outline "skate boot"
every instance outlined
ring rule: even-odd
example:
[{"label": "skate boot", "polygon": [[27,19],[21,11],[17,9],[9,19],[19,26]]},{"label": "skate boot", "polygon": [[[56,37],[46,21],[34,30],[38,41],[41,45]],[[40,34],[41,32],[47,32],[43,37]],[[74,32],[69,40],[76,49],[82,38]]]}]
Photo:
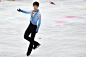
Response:
[{"label": "skate boot", "polygon": [[33,49],[35,50],[37,48],[41,45],[41,43],[40,45],[37,41],[36,43],[35,41]]}]

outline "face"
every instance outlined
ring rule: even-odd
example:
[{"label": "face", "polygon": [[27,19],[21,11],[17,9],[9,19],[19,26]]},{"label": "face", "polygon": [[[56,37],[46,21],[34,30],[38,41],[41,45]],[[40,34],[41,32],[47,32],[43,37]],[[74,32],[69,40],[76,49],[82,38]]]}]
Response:
[{"label": "face", "polygon": [[34,10],[38,9],[39,6],[35,5],[33,6]]}]

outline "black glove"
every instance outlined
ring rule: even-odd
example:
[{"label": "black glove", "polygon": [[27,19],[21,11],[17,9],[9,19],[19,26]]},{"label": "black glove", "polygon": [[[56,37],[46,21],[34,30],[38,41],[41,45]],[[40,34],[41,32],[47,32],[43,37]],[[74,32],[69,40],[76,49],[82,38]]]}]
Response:
[{"label": "black glove", "polygon": [[20,12],[21,12],[23,11],[19,8],[19,9],[16,10]]},{"label": "black glove", "polygon": [[36,30],[35,33],[38,33],[38,30]]}]

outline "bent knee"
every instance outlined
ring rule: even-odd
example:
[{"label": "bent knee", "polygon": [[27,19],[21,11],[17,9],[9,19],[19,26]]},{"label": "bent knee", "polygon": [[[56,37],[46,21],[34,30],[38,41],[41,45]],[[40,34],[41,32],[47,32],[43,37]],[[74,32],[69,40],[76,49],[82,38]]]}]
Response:
[{"label": "bent knee", "polygon": [[24,34],[24,39],[28,38],[26,37],[28,36]]}]

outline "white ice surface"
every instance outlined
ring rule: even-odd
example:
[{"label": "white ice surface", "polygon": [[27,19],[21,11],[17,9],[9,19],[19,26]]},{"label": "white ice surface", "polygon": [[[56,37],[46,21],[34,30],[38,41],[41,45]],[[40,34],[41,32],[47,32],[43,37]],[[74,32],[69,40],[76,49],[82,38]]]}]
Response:
[{"label": "white ice surface", "polygon": [[[86,1],[80,0],[82,1],[78,0],[80,1],[55,1],[55,4],[57,5],[52,5],[48,2],[40,2],[40,9],[39,7],[42,17],[42,23],[40,27],[39,31],[36,35],[36,36],[35,40],[41,43],[41,45],[37,50],[33,50],[33,51],[30,57],[86,57],[86,10],[82,10],[85,8],[86,8]],[[0,57],[23,57],[27,56],[24,54],[26,54],[29,43],[23,37],[24,33],[26,29],[29,24],[30,16],[29,14],[25,14],[20,12],[17,12],[16,9],[20,8],[28,11],[33,9],[32,4],[33,3],[26,2],[28,3],[23,2],[15,1],[17,2],[7,1],[2,1],[4,2],[0,2]],[[67,21],[67,23],[57,23],[54,21]],[[78,16],[75,18],[66,18],[66,16]],[[82,18],[76,18],[78,17],[84,17]],[[59,25],[61,26],[58,26]],[[39,39],[40,38],[42,39]]]}]

